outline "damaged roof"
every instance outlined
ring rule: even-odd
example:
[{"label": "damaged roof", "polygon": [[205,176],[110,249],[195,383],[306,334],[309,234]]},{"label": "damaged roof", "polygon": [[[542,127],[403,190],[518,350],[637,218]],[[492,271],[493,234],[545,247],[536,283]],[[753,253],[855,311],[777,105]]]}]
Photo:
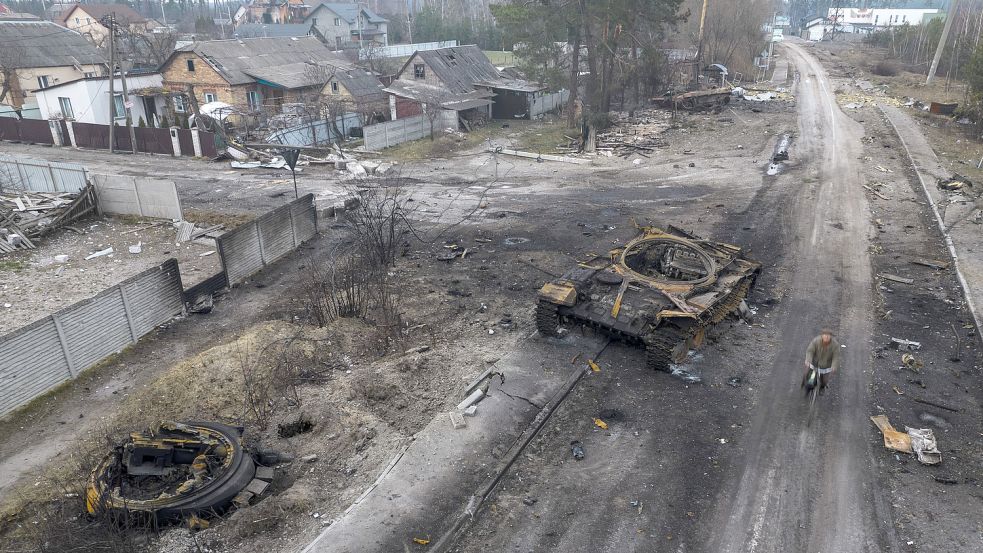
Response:
[{"label": "damaged roof", "polygon": [[236,38],[303,37],[311,34],[311,24],[275,24],[247,23],[236,27],[235,34]]},{"label": "damaged roof", "polygon": [[1,48],[10,53],[15,54],[4,60],[5,65],[9,68],[53,67],[98,64],[105,64],[106,60],[97,48],[77,32],[68,29],[47,21],[0,21],[0,34],[3,38]]},{"label": "damaged roof", "polygon": [[205,60],[231,85],[254,83],[254,78],[248,73],[265,73],[269,70],[288,65],[310,61],[314,62],[335,61],[347,65],[347,61],[335,54],[316,38],[308,36],[294,37],[249,38],[198,42],[179,48],[175,52],[193,52]]},{"label": "damaged roof", "polygon": [[383,90],[388,93],[423,103],[440,101],[441,107],[458,111],[475,107],[490,105],[495,94],[489,90],[481,89],[473,89],[466,92],[453,93],[441,87],[421,82],[394,81],[390,86]]},{"label": "damaged roof", "polygon": [[476,86],[513,90],[523,92],[534,92],[546,88],[526,80],[504,77],[476,45],[467,45],[424,51],[418,51],[404,66],[400,72],[402,76],[417,55],[452,94],[468,93],[474,90]]},{"label": "damaged roof", "polygon": [[369,101],[384,100],[384,95],[381,82],[374,76],[366,71],[350,64],[334,63],[322,61],[318,63],[300,62],[276,66],[245,70],[245,73],[270,86],[289,89],[323,86],[333,78],[337,80],[352,96],[361,101]]}]

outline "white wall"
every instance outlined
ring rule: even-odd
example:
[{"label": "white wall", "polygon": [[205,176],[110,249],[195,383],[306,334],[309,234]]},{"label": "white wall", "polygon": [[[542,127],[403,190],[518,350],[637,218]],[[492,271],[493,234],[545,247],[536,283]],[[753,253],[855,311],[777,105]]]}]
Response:
[{"label": "white wall", "polygon": [[938,9],[933,8],[917,9],[909,9],[877,8],[871,9],[849,8],[829,8],[828,15],[831,19],[839,13],[839,21],[842,23],[862,25],[875,25],[879,27],[899,26],[904,24],[915,25],[920,24],[925,14],[939,13]]},{"label": "white wall", "polygon": [[[51,87],[37,92],[38,105],[43,119],[59,118],[63,115],[59,100],[63,96],[71,101],[74,121],[106,125],[110,123],[109,78],[95,78],[81,80],[61,86]],[[160,74],[129,76],[126,81],[132,103],[131,114],[135,125],[142,116],[149,127],[152,123],[146,114],[142,97],[133,94],[134,90],[150,87],[162,88],[162,79]],[[155,100],[158,116],[166,113],[163,95],[156,95]],[[122,79],[117,77],[114,81],[114,93],[122,94]],[[118,119],[120,125],[124,123],[125,119]]]}]

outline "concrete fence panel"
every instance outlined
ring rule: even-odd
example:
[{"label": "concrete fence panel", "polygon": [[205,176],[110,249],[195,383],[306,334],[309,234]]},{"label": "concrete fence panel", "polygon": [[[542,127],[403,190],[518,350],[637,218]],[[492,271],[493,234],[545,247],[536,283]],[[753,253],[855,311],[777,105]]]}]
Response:
[{"label": "concrete fence panel", "polygon": [[[366,150],[377,151],[409,141],[430,136],[430,120],[424,115],[416,115],[391,121],[363,127],[364,146]],[[439,114],[434,123],[434,131],[435,135],[447,128],[457,129],[457,111],[445,110]]]},{"label": "concrete fence panel", "polygon": [[217,240],[229,286],[238,284],[267,265],[274,262],[316,235],[316,214],[311,193],[271,211],[252,221],[222,235]]},{"label": "concrete fence panel", "polygon": [[0,155],[0,190],[7,188],[55,193],[66,192],[78,192],[86,186],[87,180],[87,175],[85,167],[77,164],[52,162],[37,159],[15,158],[10,156]]},{"label": "concrete fence panel", "polygon": [[0,416],[5,414],[26,403],[72,377],[64,351],[61,346],[58,330],[51,316],[41,320],[4,336],[0,337]]},{"label": "concrete fence panel", "polygon": [[118,287],[114,287],[93,298],[75,305],[71,309],[54,315],[55,320],[60,327],[67,343],[68,354],[72,371],[76,374],[116,351],[120,350],[133,340],[123,300]]},{"label": "concrete fence panel", "polygon": [[183,311],[183,292],[177,261],[170,259],[98,294],[13,332],[0,337],[0,416],[3,416],[103,360]]},{"label": "concrete fence panel", "polygon": [[94,174],[89,175],[94,185],[100,210],[107,213],[124,214],[173,219],[183,219],[183,213],[175,184],[171,181],[160,179],[142,178],[120,175]]}]

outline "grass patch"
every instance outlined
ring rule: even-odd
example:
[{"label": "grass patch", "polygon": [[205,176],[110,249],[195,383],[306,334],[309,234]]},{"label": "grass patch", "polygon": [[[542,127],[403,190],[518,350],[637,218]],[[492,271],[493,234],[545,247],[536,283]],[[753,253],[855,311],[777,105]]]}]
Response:
[{"label": "grass patch", "polygon": [[186,208],[182,211],[187,221],[194,221],[197,225],[206,227],[220,224],[225,225],[225,230],[231,230],[254,219],[254,215],[246,213],[237,213],[233,214],[192,208]]},{"label": "grass patch", "polygon": [[17,272],[22,270],[28,267],[28,263],[26,261],[18,260],[0,260],[0,272],[4,271],[11,272]]},{"label": "grass patch", "polygon": [[565,151],[558,151],[558,146],[567,147],[571,141],[569,137],[576,137],[578,130],[567,127],[564,123],[557,121],[552,121],[543,124],[540,128],[532,129],[522,134],[516,141],[516,149],[538,153],[569,153]]}]

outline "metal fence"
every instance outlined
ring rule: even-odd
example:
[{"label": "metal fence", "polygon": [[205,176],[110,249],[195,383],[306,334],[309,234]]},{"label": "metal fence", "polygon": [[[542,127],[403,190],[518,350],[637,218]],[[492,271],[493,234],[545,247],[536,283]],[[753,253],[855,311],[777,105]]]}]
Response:
[{"label": "metal fence", "polygon": [[233,286],[292,251],[304,242],[314,237],[317,231],[313,194],[308,194],[288,204],[274,210],[219,237],[217,242],[228,284]]},{"label": "metal fence", "polygon": [[297,125],[272,133],[266,138],[266,142],[272,144],[280,144],[292,146],[312,146],[332,143],[347,135],[351,129],[358,128],[362,126],[357,114],[350,113],[343,116],[337,117],[335,123],[342,137],[339,137],[327,120],[323,120]]},{"label": "metal fence", "polygon": [[557,92],[543,95],[534,99],[530,110],[530,114],[531,118],[536,118],[553,111],[560,109],[565,105],[569,98],[569,90],[562,90]]},{"label": "metal fence", "polygon": [[142,178],[120,175],[109,175],[92,173],[90,177],[95,188],[100,210],[107,213],[137,215],[141,216],[183,220],[183,214],[175,183],[164,179]]},{"label": "metal fence", "polygon": [[[377,151],[409,141],[429,136],[430,132],[430,120],[424,115],[417,115],[368,126],[363,128],[364,144],[365,149],[371,151]],[[435,133],[447,127],[457,129],[457,111],[446,110],[441,112],[434,123],[434,129]]]},{"label": "metal fence", "polygon": [[394,45],[383,47],[362,48],[359,52],[359,57],[363,60],[373,58],[389,58],[411,56],[417,51],[433,50],[443,48],[458,46],[458,40],[444,41],[421,43]]},{"label": "metal fence", "polygon": [[3,416],[62,383],[75,377],[85,370],[137,340],[158,326],[183,312],[183,293],[177,260],[171,259],[162,264],[147,270],[106,290],[94,297],[77,303],[20,329],[0,337],[0,416]]},{"label": "metal fence", "polygon": [[0,191],[7,188],[40,192],[78,192],[86,186],[87,177],[85,166],[69,163],[62,163],[0,155]]},{"label": "metal fence", "polygon": [[54,140],[47,120],[28,119],[17,119],[4,117],[0,119],[0,140],[46,144],[54,144]]}]

